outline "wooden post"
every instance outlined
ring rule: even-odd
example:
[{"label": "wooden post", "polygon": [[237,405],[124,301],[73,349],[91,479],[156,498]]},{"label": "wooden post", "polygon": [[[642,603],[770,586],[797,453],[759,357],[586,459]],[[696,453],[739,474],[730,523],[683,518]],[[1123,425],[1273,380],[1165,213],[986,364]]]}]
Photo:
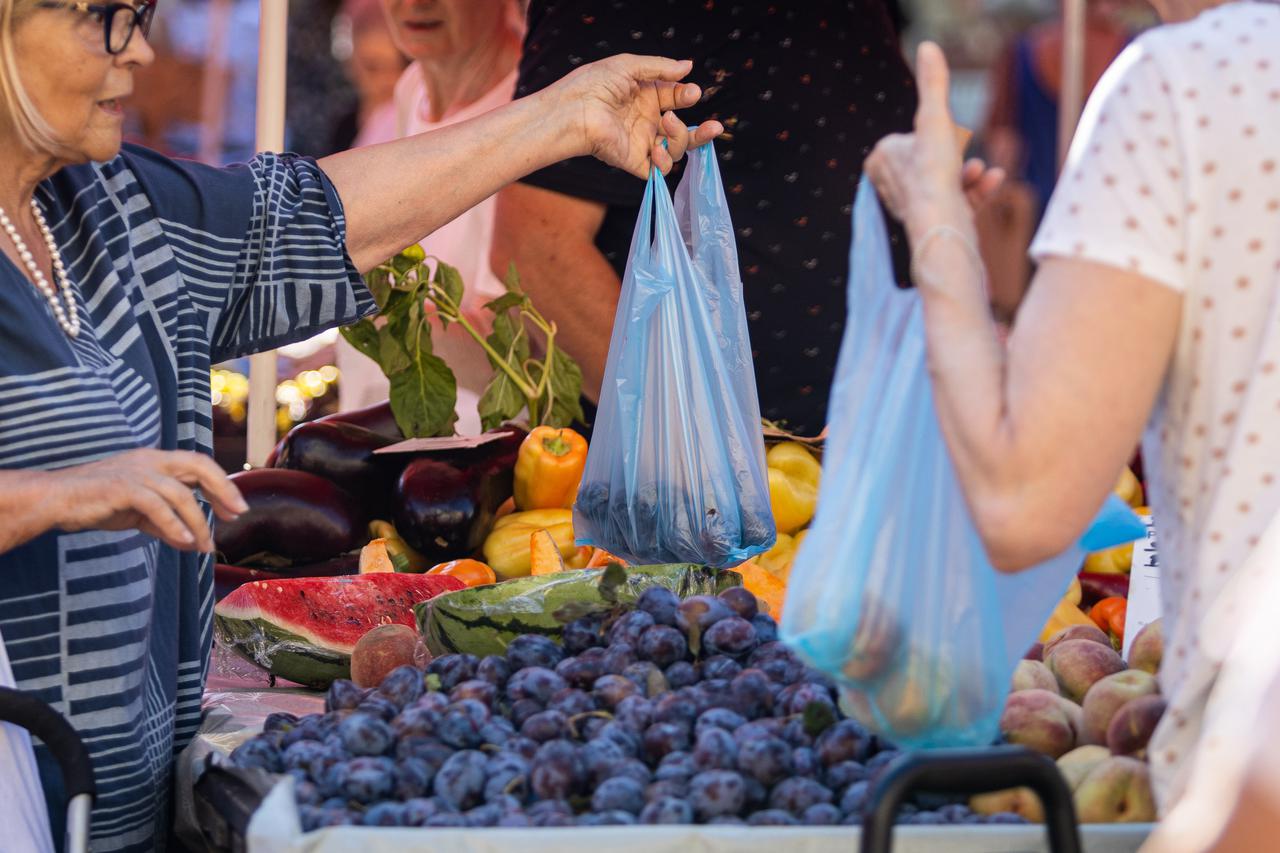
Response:
[{"label": "wooden post", "polygon": [[[258,151],[280,151],[284,148],[288,0],[260,0],[259,53],[256,112],[256,147]],[[262,467],[276,442],[276,411],[277,359],[275,351],[252,355],[250,362],[247,426],[247,463],[253,467]]]},{"label": "wooden post", "polygon": [[1084,89],[1085,0],[1063,0],[1063,73],[1059,112],[1058,166],[1059,172],[1065,160],[1083,107]]}]

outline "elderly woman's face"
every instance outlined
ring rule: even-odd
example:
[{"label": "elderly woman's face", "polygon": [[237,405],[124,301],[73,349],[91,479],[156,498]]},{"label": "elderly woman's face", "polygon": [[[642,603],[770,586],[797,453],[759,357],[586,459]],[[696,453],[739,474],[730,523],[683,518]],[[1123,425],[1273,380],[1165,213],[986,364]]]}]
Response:
[{"label": "elderly woman's face", "polygon": [[69,162],[104,161],[115,157],[121,146],[123,118],[122,100],[132,93],[134,68],[149,65],[155,56],[140,29],[135,31],[124,52],[113,56],[106,51],[102,21],[99,16],[64,8],[41,9],[33,12],[15,26],[14,41],[22,83],[33,104],[63,146],[62,158]]},{"label": "elderly woman's face", "polygon": [[416,60],[442,60],[470,51],[483,40],[491,37],[499,21],[508,14],[509,0],[383,0],[391,19],[397,44],[403,52]]}]

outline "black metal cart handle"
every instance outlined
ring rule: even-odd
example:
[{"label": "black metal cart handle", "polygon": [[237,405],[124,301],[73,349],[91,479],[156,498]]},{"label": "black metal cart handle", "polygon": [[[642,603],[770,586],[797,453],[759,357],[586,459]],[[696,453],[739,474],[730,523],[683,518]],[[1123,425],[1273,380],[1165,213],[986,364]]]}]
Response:
[{"label": "black metal cart handle", "polygon": [[1080,853],[1081,848],[1072,796],[1055,763],[1046,756],[1021,747],[1003,746],[983,749],[961,749],[906,753],[891,763],[878,781],[871,795],[871,806],[862,821],[861,853],[887,853],[891,850],[894,821],[907,795],[916,790],[944,793],[975,794],[1022,786],[1031,788],[1042,802],[1050,848],[1053,853]]},{"label": "black metal cart handle", "polygon": [[26,693],[13,689],[0,687],[0,722],[8,722],[24,728],[44,742],[60,766],[67,800],[83,794],[96,798],[96,785],[89,752],[76,732],[61,714],[44,702]]}]

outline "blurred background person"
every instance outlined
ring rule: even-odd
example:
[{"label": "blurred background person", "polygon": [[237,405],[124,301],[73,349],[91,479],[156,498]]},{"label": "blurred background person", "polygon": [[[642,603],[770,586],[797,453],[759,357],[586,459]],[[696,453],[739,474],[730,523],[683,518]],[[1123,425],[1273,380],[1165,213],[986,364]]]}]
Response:
[{"label": "blurred background person", "polygon": [[[382,0],[395,42],[412,61],[395,86],[394,104],[396,116],[394,124],[382,139],[371,130],[360,139],[366,145],[430,131],[470,119],[512,100],[523,35],[522,4],[516,0]],[[491,197],[439,229],[421,244],[425,252],[457,268],[467,288],[463,309],[473,323],[486,335],[491,327],[483,305],[506,291],[489,267],[489,251],[494,219],[494,201]],[[443,331],[438,324],[433,329],[433,351],[451,367],[458,381],[457,430],[464,435],[481,432],[477,404],[493,371],[482,349],[457,324]],[[344,409],[359,408],[388,398],[388,383],[378,365],[341,340],[337,345],[340,405]],[[484,169],[487,164],[477,161],[475,168]]]},{"label": "blurred background person", "polygon": [[[661,53],[692,58],[705,99],[686,116],[690,123],[719,118],[728,131],[716,144],[717,158],[734,225],[762,415],[803,434],[821,432],[844,322],[852,200],[864,158],[881,136],[910,128],[915,106],[914,82],[900,49],[898,33],[883,0],[794,4],[741,2],[533,0],[530,9],[517,95],[533,93],[581,64],[617,51]],[[528,176],[498,193],[491,269],[500,275],[514,260],[524,288],[558,329],[557,342],[575,358],[583,370],[586,417],[591,422],[603,375],[620,287],[644,188],[629,176],[577,158]],[[678,169],[668,182],[673,189],[679,179]]]},{"label": "blurred background person", "polygon": [[347,0],[335,24],[334,51],[346,55],[345,70],[356,92],[356,100],[351,109],[335,126],[331,147],[336,151],[396,138],[395,87],[409,62],[394,40],[381,0]]}]

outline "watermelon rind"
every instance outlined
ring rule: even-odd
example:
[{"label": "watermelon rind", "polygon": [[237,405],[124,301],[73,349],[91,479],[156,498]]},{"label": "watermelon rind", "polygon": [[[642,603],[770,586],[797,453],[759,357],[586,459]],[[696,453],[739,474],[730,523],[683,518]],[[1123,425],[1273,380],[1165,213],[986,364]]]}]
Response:
[{"label": "watermelon rind", "polygon": [[350,677],[350,654],[318,645],[299,635],[285,631],[278,626],[261,619],[237,619],[215,614],[215,640],[246,660],[277,677],[309,687],[320,689],[326,688],[336,679]]},{"label": "watermelon rind", "polygon": [[[521,634],[541,634],[559,640],[567,613],[609,609],[612,605],[603,599],[598,586],[605,569],[590,569],[513,579],[496,584],[445,593],[413,606],[418,626],[429,651],[434,655],[465,653],[481,656],[504,653],[509,642]],[[617,590],[618,603],[633,603],[645,590],[655,585],[665,586],[681,597],[701,594],[713,594],[741,583],[741,575],[694,564],[666,564],[627,568],[625,584]]]}]

